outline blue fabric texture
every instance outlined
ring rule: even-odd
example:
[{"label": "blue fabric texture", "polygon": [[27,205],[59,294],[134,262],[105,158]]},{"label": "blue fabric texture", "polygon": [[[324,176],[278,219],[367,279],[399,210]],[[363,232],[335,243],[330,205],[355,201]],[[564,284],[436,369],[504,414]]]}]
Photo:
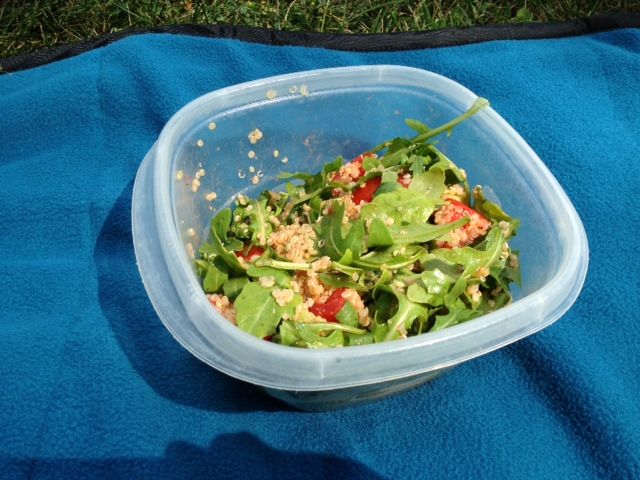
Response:
[{"label": "blue fabric texture", "polygon": [[[456,47],[389,53],[353,53],[295,47],[273,47],[237,41],[159,34],[133,36],[73,58],[34,69],[0,76],[0,477],[5,478],[374,478],[640,478],[640,273],[637,200],[640,195],[640,30],[626,29],[586,36],[549,40],[499,41]],[[167,121],[182,105],[208,91],[261,77],[315,68],[376,63],[398,64],[427,69],[448,76],[482,96],[523,136],[555,175],[575,205],[585,225],[591,249],[590,269],[581,297],[562,319],[538,334],[464,364],[435,381],[389,399],[340,411],[313,414],[292,410],[253,387],[230,378],[201,363],[175,342],[156,316],[143,287],[135,265],[130,226],[131,191],[137,167]]]}]

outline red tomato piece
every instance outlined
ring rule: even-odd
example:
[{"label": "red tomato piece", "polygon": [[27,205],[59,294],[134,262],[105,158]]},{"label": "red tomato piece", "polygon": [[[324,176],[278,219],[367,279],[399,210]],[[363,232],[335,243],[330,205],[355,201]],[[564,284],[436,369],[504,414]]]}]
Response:
[{"label": "red tomato piece", "polygon": [[240,251],[235,252],[236,256],[248,262],[250,262],[260,257],[265,251],[265,249],[259,246],[251,245],[248,249],[246,248]]},{"label": "red tomato piece", "polygon": [[470,221],[459,229],[464,235],[454,243],[437,241],[438,246],[445,248],[463,247],[472,243],[480,237],[485,235],[491,224],[483,215],[469,206],[456,200],[449,199],[449,205],[445,205],[441,210],[442,214],[440,222],[438,219],[438,214],[436,214],[436,223],[442,224],[455,222],[465,217],[469,217]]},{"label": "red tomato piece", "polygon": [[354,190],[352,193],[352,199],[355,204],[358,205],[362,202],[367,203],[371,202],[375,193],[379,187],[382,181],[381,177],[375,177],[368,180],[362,185]]},{"label": "red tomato piece", "polygon": [[346,288],[337,288],[324,303],[314,303],[309,309],[310,312],[325,319],[330,322],[337,322],[336,316],[343,307],[346,301],[346,300],[342,295]]}]

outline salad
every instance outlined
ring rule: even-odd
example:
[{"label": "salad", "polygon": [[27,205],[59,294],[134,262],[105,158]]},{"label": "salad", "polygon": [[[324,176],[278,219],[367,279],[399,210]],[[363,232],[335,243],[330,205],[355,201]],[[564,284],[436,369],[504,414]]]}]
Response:
[{"label": "salad", "polygon": [[417,133],[411,138],[396,138],[381,144],[347,162],[340,156],[316,173],[285,173],[279,177],[288,182],[284,191],[265,191],[253,200],[238,194],[234,207],[221,210],[212,220],[209,241],[202,246],[195,264],[210,302],[220,313],[244,331],[259,338],[284,345],[311,348],[352,346],[389,341],[441,330],[501,308],[511,302],[510,284],[520,282],[518,254],[507,243],[516,233],[519,222],[486,198],[480,185],[471,189],[465,172],[435,146],[437,136],[451,133],[454,127],[489,104],[480,97],[467,112],[433,130],[417,120],[406,120],[407,125]]}]

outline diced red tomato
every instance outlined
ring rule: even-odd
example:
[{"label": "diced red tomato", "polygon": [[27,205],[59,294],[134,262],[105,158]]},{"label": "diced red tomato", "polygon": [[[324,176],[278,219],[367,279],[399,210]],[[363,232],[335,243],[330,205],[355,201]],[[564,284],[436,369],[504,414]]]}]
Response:
[{"label": "diced red tomato", "polygon": [[251,245],[248,249],[246,248],[240,251],[235,252],[236,256],[248,262],[250,262],[260,257],[265,251],[265,249],[259,246]]},{"label": "diced red tomato", "polygon": [[346,301],[346,300],[342,295],[346,288],[339,288],[334,291],[324,303],[314,303],[309,309],[310,312],[325,319],[330,322],[337,322],[336,316],[343,307]]},{"label": "diced red tomato", "polygon": [[465,204],[456,200],[448,199],[450,204],[443,207],[446,211],[446,221],[440,223],[453,223],[465,217],[470,217],[470,222],[459,228],[468,235],[466,235],[466,240],[457,245],[453,245],[448,242],[437,242],[439,247],[446,248],[452,248],[458,246],[462,247],[471,244],[478,238],[484,235],[492,223],[476,210]]},{"label": "diced red tomato", "polygon": [[[369,180],[355,190],[352,195],[352,199],[356,205],[363,201],[367,203],[371,202],[373,195],[381,183],[381,178],[374,178]],[[362,164],[365,158],[370,157],[376,157],[374,153],[366,152],[354,158],[350,163],[358,166],[358,172],[357,177],[350,176],[350,181],[355,181],[362,177],[366,172]],[[340,172],[335,172],[332,178],[335,181],[347,181],[343,178],[341,178]],[[333,194],[334,197],[340,196],[342,192],[340,189],[334,189]]]},{"label": "diced red tomato", "polygon": [[355,204],[358,205],[362,202],[369,203],[371,202],[375,193],[379,187],[382,181],[381,177],[375,177],[368,180],[362,185],[354,190],[352,193],[352,199]]},{"label": "diced red tomato", "polygon": [[263,340],[267,341],[271,341],[272,339],[272,335],[268,335],[268,336],[263,337]]},{"label": "diced red tomato", "polygon": [[[352,199],[355,204],[358,205],[362,202],[367,203],[371,202],[375,193],[382,182],[381,177],[375,177],[370,179],[352,192]],[[375,154],[367,152],[354,158],[351,163],[359,165],[359,174],[358,178],[362,177],[366,172],[362,165],[365,158],[370,157],[375,157]],[[398,183],[405,188],[408,188],[412,180],[411,176],[402,171],[398,177]],[[337,188],[334,192],[334,196],[339,196],[341,191]],[[334,180],[339,178],[337,171],[334,175]]]}]

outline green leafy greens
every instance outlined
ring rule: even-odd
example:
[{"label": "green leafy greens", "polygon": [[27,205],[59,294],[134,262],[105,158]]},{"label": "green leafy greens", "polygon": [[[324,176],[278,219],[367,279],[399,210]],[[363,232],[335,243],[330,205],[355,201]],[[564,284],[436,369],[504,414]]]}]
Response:
[{"label": "green leafy greens", "polygon": [[520,222],[506,213],[499,204],[488,200],[480,186],[470,189],[465,172],[435,146],[435,139],[442,134],[450,135],[456,126],[489,104],[480,97],[465,113],[434,129],[413,118],[405,122],[416,134],[411,138],[396,138],[379,145],[348,163],[341,156],[326,164],[320,172],[281,174],[288,183],[283,192],[265,191],[253,200],[238,194],[235,207],[222,210],[212,219],[209,242],[201,246],[195,266],[205,292],[218,310],[248,334],[283,345],[308,348],[329,348],[385,342],[444,329],[503,307],[511,301],[510,284],[521,282],[518,257],[508,244],[516,233]]}]

